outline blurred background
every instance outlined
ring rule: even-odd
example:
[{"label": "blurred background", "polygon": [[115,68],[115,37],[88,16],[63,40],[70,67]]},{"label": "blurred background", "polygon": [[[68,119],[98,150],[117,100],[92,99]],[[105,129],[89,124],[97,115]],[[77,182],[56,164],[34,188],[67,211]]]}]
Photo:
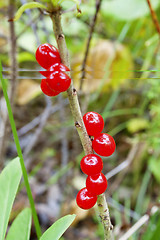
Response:
[{"label": "blurred background", "polygon": [[[152,210],[159,206],[160,194],[159,188],[160,180],[160,67],[160,31],[152,18],[147,0],[116,0],[112,1],[106,0],[101,1],[83,0],[80,6],[82,13],[78,15],[74,3],[69,1],[62,3],[63,9],[62,21],[71,63],[71,73],[74,85],[78,91],[82,114],[91,111],[99,112],[103,117],[105,122],[104,131],[112,135],[117,143],[116,151],[111,157],[103,158],[104,164],[103,172],[108,179],[108,188],[106,192],[106,197],[109,205],[111,218],[114,228],[116,239],[118,239],[134,225],[143,215],[148,214],[149,218],[129,239],[156,240],[160,239],[160,216],[159,209],[154,215]],[[40,68],[35,59],[35,52],[39,44],[47,42],[56,46],[51,20],[47,13],[37,9],[27,10],[17,22],[8,22],[8,19],[12,19],[19,7],[28,0],[6,1],[0,0],[0,57],[3,67],[3,75],[6,81],[21,145],[40,222],[43,230],[47,229],[50,225],[60,217],[70,213],[77,214],[76,220],[64,235],[63,240],[99,240],[103,239],[103,231],[96,208],[86,211],[79,209],[75,202],[76,194],[85,184],[86,176],[80,171],[80,161],[84,154],[78,135],[75,128],[66,93],[52,98],[47,97],[41,92],[40,83],[42,76],[39,72]],[[7,112],[0,82],[0,166],[1,170],[11,159],[17,156],[16,149],[12,135]],[[23,182],[12,211],[11,222],[20,211],[29,204]],[[160,20],[160,0],[151,0],[151,5],[157,16],[157,25]],[[32,230],[31,239],[36,239],[34,227]]]}]

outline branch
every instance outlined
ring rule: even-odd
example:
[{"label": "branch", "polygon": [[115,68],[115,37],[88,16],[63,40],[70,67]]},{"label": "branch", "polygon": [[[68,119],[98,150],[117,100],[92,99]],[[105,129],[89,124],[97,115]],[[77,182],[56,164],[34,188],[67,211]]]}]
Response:
[{"label": "branch", "polygon": [[153,8],[152,7],[150,0],[147,0],[148,5],[149,7],[153,22],[159,35],[160,38],[160,27],[157,16]]},{"label": "branch", "polygon": [[131,163],[135,157],[136,154],[138,150],[139,144],[138,142],[137,144],[133,145],[133,146],[130,151],[126,159],[126,160],[121,163],[116,167],[109,172],[105,175],[107,179],[109,179],[117,174],[128,167]]},{"label": "branch", "polygon": [[[90,154],[92,153],[92,149],[91,140],[90,140],[85,128],[82,118],[82,116],[77,95],[77,91],[76,90],[73,86],[73,83],[71,83],[71,85],[69,89],[67,91],[69,101],[71,110],[77,130],[83,146],[85,153],[86,154]],[[51,15],[51,18],[53,22],[53,27],[57,43],[61,59],[62,63],[69,67],[70,69],[70,66],[68,52],[66,44],[65,37],[62,30],[61,22],[61,18],[60,11],[56,11],[55,13]]]},{"label": "branch", "polygon": [[[73,86],[73,82],[70,87],[67,91],[69,101],[71,110],[75,123],[83,148],[86,155],[89,154],[93,153],[92,147],[91,140],[90,140],[83,122],[82,117],[81,111],[77,95],[77,91],[76,90]],[[50,14],[53,24],[53,28],[59,51],[62,63],[63,63],[67,66],[70,67],[68,52],[66,44],[65,37],[62,30],[61,21],[61,16],[60,9],[57,9],[51,13]],[[104,194],[98,196],[98,201],[97,201],[100,218],[101,218],[104,229],[104,235],[105,235],[104,239],[107,240],[112,239],[112,227],[109,214],[108,207]]]},{"label": "branch", "polygon": [[[150,215],[146,214],[143,216],[130,228],[119,240],[126,240],[130,238],[138,229],[146,223],[147,223],[150,217]],[[155,214],[159,209],[157,206],[153,206],[151,210],[151,215]]]},{"label": "branch", "polygon": [[[9,87],[9,93],[8,93],[10,101],[12,105],[12,110],[14,106],[14,100],[16,91],[17,79],[17,69],[16,50],[16,42],[15,29],[14,22],[10,22],[9,25],[9,38],[10,52],[10,56],[11,74],[11,79]],[[0,145],[0,168],[3,167],[4,163],[4,157],[6,150],[6,142],[8,134],[7,129],[7,128],[9,121],[6,107],[3,107],[2,118],[3,118],[0,125],[1,138]],[[14,2],[13,0],[9,0],[8,11],[8,17],[11,18],[14,16]],[[4,99],[3,98],[1,102],[3,103]],[[6,106],[5,103],[4,106]]]},{"label": "branch", "polygon": [[[44,127],[45,126],[48,119],[50,115],[50,113],[52,106],[52,101],[51,103],[50,99],[48,99],[46,107],[42,115],[41,116],[40,122],[38,128],[35,130],[34,135],[33,135],[31,140],[27,145],[25,149],[23,155],[24,153],[24,157],[28,156],[27,155],[32,149],[35,145],[36,143],[39,139],[42,131]],[[46,98],[48,98],[47,96]]]},{"label": "branch", "polygon": [[85,78],[86,73],[85,69],[88,55],[89,54],[90,44],[94,30],[97,18],[98,12],[99,12],[102,0],[96,0],[96,9],[94,17],[93,17],[90,29],[90,31],[87,43],[86,48],[84,59],[82,65],[82,75],[80,81],[80,90],[82,90],[83,83]]}]

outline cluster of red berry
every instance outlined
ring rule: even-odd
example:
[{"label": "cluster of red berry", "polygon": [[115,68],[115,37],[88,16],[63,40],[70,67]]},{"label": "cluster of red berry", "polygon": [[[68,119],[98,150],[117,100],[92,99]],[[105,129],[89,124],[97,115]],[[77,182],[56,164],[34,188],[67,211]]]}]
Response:
[{"label": "cluster of red berry", "polygon": [[36,59],[40,66],[47,70],[45,71],[40,71],[41,74],[47,78],[41,80],[41,88],[44,94],[48,96],[55,96],[62,92],[66,91],[69,87],[71,83],[71,80],[69,76],[64,72],[69,71],[70,71],[68,67],[61,63],[61,61],[59,53],[56,47],[52,46],[51,44],[46,43],[39,46],[36,52]]},{"label": "cluster of red berry", "polygon": [[[88,175],[87,179],[86,180],[86,187],[80,190],[78,193],[76,198],[77,204],[80,208],[85,209],[89,209],[93,207],[97,201],[97,195],[104,193],[107,188],[107,180],[104,174],[101,172],[103,168],[103,162],[101,158],[97,155],[95,154],[90,154],[83,157],[80,164],[81,165],[81,169],[84,173]],[[104,127],[104,121],[101,115],[95,112],[87,112],[83,117],[83,119],[88,135],[94,137],[94,140],[92,142],[92,146],[94,151],[98,154],[102,156],[108,156],[112,155],[115,150],[116,147],[114,139],[108,134],[104,133],[101,133]]]}]

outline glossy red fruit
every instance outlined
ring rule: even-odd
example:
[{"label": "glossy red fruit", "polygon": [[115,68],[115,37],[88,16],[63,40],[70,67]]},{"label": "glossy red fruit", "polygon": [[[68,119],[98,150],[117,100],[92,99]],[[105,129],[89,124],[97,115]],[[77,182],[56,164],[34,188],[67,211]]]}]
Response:
[{"label": "glossy red fruit", "polygon": [[102,117],[99,113],[93,112],[87,112],[83,117],[83,119],[88,135],[93,136],[97,135],[97,134],[101,133],[104,127],[104,121]]},{"label": "glossy red fruit", "polygon": [[107,180],[103,173],[99,173],[99,174],[88,176],[86,180],[86,187],[91,194],[95,195],[99,195],[103,193],[104,193],[107,188]]},{"label": "glossy red fruit", "polygon": [[43,76],[48,77],[50,76],[50,74],[55,72],[56,71],[62,71],[63,72],[70,71],[70,69],[68,67],[61,63],[55,63],[55,64],[50,67],[50,68],[45,71],[46,70],[42,71],[39,71]]},{"label": "glossy red fruit", "polygon": [[42,79],[41,84],[41,89],[44,94],[51,97],[54,96],[58,95],[60,92],[55,91],[49,88],[48,84],[46,83],[46,79]]},{"label": "glossy red fruit", "polygon": [[50,44],[46,43],[44,44],[43,44],[38,47],[35,56],[36,54],[36,59],[37,61],[40,65],[41,66],[46,69],[50,68],[53,64],[58,63],[62,62],[61,61],[59,53],[56,47],[55,47]]},{"label": "glossy red fruit", "polygon": [[91,208],[96,204],[97,200],[97,196],[94,195],[94,196],[90,193],[88,192],[87,188],[84,188],[80,190],[77,195],[76,199],[77,205],[81,208],[86,210]]},{"label": "glossy red fruit", "polygon": [[110,156],[114,153],[116,146],[115,142],[113,138],[113,137],[106,133],[100,133],[100,134],[95,136],[93,141],[92,142],[92,146],[95,152],[101,156],[106,156],[104,157]]},{"label": "glossy red fruit", "polygon": [[49,77],[46,78],[46,81],[49,87],[54,90],[57,91],[62,92],[66,91],[69,87],[71,83],[71,79],[70,78],[67,74],[63,72],[57,71],[58,72],[51,73]]},{"label": "glossy red fruit", "polygon": [[102,160],[98,155],[94,154],[91,154],[84,156],[81,161],[80,166],[81,164],[81,168],[84,173],[88,175],[93,175],[97,174],[101,172],[103,167],[103,162]]}]

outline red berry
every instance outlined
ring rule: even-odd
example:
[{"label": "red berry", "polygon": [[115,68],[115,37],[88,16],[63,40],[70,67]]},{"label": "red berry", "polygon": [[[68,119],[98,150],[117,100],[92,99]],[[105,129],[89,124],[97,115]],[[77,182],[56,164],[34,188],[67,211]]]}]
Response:
[{"label": "red berry", "polygon": [[55,96],[59,94],[60,92],[55,91],[49,88],[49,87],[46,82],[46,79],[42,79],[41,84],[41,89],[44,94],[48,96]]},{"label": "red berry", "polygon": [[101,172],[103,167],[103,162],[102,160],[98,155],[94,154],[91,154],[84,156],[81,161],[80,166],[81,164],[81,168],[84,173],[88,175],[92,175],[97,174]]},{"label": "red berry", "polygon": [[46,43],[41,45],[37,48],[36,55],[36,59],[37,61],[40,65],[41,66],[46,69],[51,68],[49,67],[56,63],[60,63],[61,61],[59,53],[57,49],[58,48],[56,48],[50,44]]},{"label": "red berry", "polygon": [[56,71],[60,71],[65,72],[66,71],[70,71],[70,69],[68,67],[61,63],[56,63],[53,65],[48,69],[46,70],[48,71],[40,71],[41,74],[46,77],[49,77],[51,73],[54,73]]},{"label": "red berry", "polygon": [[51,73],[49,77],[46,78],[46,82],[47,82],[49,87],[54,90],[57,91],[62,92],[66,91],[69,87],[71,83],[71,79],[70,78],[67,74],[63,72],[57,71],[58,72]]},{"label": "red berry", "polygon": [[100,133],[100,134],[95,136],[93,141],[92,142],[92,146],[95,152],[100,155],[103,156],[107,156],[105,157],[112,155],[114,153],[116,146],[115,142],[113,138],[113,137],[106,133]]},{"label": "red berry", "polygon": [[99,195],[103,193],[104,193],[107,188],[107,180],[104,174],[103,173],[99,173],[99,174],[88,176],[86,180],[86,187],[91,194],[95,195]]},{"label": "red berry", "polygon": [[104,127],[104,121],[101,115],[95,112],[90,112],[86,113],[83,117],[83,119],[88,135],[93,136],[97,135],[97,134],[101,133]]},{"label": "red berry", "polygon": [[89,192],[88,192],[87,188],[84,188],[80,190],[77,195],[76,200],[78,206],[83,209],[89,209],[91,208],[96,204],[97,200],[97,196],[94,195],[94,196]]}]

